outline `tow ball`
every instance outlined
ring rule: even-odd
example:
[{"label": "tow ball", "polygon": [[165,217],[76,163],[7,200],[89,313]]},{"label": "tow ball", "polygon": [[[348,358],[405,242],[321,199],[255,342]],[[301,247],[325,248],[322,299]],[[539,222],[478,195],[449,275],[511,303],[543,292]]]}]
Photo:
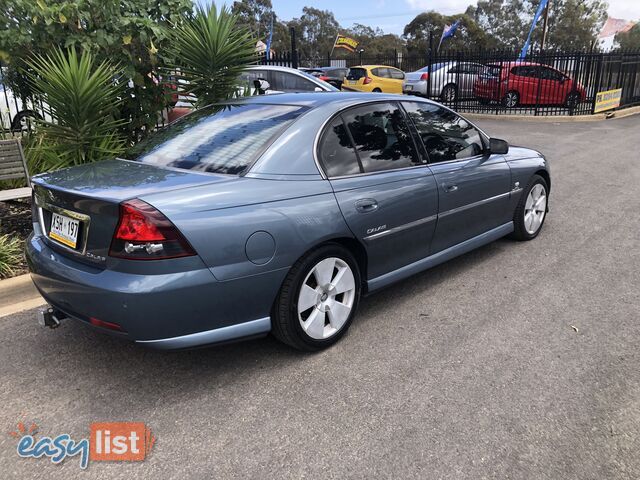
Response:
[{"label": "tow ball", "polygon": [[36,315],[38,323],[44,327],[48,327],[53,329],[58,327],[63,319],[67,318],[66,315],[50,306],[39,309]]}]

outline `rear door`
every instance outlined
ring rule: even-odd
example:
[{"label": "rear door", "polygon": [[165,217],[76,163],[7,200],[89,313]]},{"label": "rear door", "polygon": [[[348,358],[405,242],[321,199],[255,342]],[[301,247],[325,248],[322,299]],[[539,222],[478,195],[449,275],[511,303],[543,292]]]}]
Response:
[{"label": "rear door", "polygon": [[319,150],[319,158],[328,177],[343,215],[353,234],[364,244],[368,254],[368,278],[374,278],[426,257],[429,251],[429,244],[434,233],[438,199],[435,180],[423,157],[419,155],[404,112],[396,102],[377,102],[352,108],[344,111],[329,123],[321,138]]},{"label": "rear door", "polygon": [[486,154],[483,136],[477,129],[452,111],[436,105],[420,102],[403,101],[402,103],[416,128],[429,157],[429,165],[437,183],[439,200],[438,221],[430,251],[433,254],[502,225],[510,221],[509,202],[511,187],[511,176],[510,169],[503,156]]}]

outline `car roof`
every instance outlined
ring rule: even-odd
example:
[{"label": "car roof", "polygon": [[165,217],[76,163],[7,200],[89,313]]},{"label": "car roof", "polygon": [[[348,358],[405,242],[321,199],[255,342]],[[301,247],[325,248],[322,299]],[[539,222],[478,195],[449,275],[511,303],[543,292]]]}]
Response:
[{"label": "car roof", "polygon": [[368,69],[384,67],[385,68],[392,68],[397,69],[399,68],[388,65],[378,65],[372,64],[374,65],[355,65],[348,68],[364,68]]},{"label": "car roof", "polygon": [[398,101],[402,100],[417,101],[421,101],[427,103],[436,103],[429,100],[416,97],[409,97],[397,94],[374,93],[360,92],[345,92],[338,91],[334,92],[309,92],[279,93],[267,95],[258,95],[230,100],[224,103],[231,103],[236,104],[240,103],[285,105],[302,106],[310,108],[314,108],[333,103],[364,103],[374,101]]}]

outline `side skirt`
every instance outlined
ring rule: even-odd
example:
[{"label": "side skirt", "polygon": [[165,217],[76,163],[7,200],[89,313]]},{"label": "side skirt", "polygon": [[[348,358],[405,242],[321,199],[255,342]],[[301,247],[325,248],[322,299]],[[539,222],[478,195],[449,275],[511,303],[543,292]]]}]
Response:
[{"label": "side skirt", "polygon": [[368,281],[368,292],[372,292],[409,277],[415,274],[428,269],[501,238],[513,232],[514,228],[513,221],[507,223],[446,249],[398,269],[375,278]]}]

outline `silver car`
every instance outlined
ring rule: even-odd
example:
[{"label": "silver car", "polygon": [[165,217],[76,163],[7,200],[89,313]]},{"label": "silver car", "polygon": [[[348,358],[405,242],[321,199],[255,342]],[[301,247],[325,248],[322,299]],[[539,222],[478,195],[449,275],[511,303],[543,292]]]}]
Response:
[{"label": "silver car", "polygon": [[478,76],[486,70],[485,66],[477,63],[452,61],[432,64],[430,73],[428,66],[414,72],[406,73],[403,89],[403,93],[424,96],[428,96],[429,82],[429,75],[431,79],[430,84],[431,92],[431,97],[438,97],[444,102],[452,102],[460,98],[469,98],[473,96],[473,85]]}]

